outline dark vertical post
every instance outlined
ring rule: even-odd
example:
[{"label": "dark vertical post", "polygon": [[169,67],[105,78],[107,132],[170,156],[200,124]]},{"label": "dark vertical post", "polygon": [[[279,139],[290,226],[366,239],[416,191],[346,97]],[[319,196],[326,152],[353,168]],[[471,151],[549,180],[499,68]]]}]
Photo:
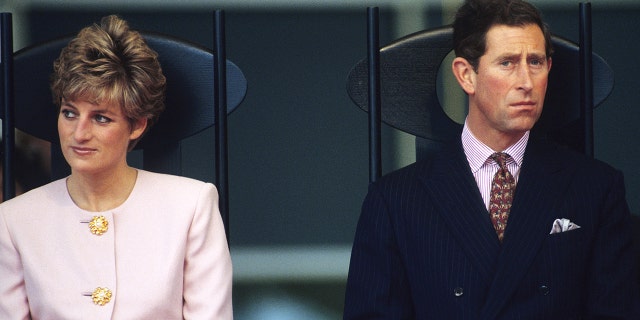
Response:
[{"label": "dark vertical post", "polygon": [[380,63],[379,40],[379,11],[378,7],[369,7],[367,10],[367,25],[368,79],[369,139],[369,179],[371,183],[376,181],[381,175],[381,113],[380,90]]},{"label": "dark vertical post", "polygon": [[6,200],[15,197],[14,157],[15,150],[14,111],[13,69],[13,48],[12,25],[12,18],[11,13],[0,13],[0,66],[2,75],[2,92],[0,92],[3,116],[2,121],[2,142],[3,180],[2,184],[3,190],[3,199]]},{"label": "dark vertical post", "polygon": [[579,10],[580,17],[579,44],[580,68],[580,82],[581,94],[580,98],[581,114],[581,118],[583,124],[584,144],[584,153],[590,157],[594,157],[593,116],[593,111],[594,105],[593,96],[592,51],[592,34],[591,7],[591,3],[579,3]]},{"label": "dark vertical post", "polygon": [[226,55],[225,39],[225,19],[223,10],[215,10],[214,16],[214,90],[216,125],[215,161],[216,167],[216,186],[219,192],[219,206],[225,228],[227,239],[228,242],[230,237],[229,222],[229,198],[228,175],[227,111]]}]

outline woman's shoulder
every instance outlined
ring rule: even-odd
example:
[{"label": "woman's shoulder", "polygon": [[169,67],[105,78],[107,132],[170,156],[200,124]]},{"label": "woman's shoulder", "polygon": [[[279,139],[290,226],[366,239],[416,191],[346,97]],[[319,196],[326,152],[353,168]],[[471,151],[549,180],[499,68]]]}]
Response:
[{"label": "woman's shoulder", "polygon": [[56,203],[65,198],[61,196],[67,195],[65,179],[59,179],[28,191],[11,199],[5,201],[0,204],[0,208],[33,206],[48,206]]},{"label": "woman's shoulder", "polygon": [[197,192],[205,188],[210,188],[215,189],[212,183],[206,182],[192,178],[181,176],[153,172],[142,170],[138,170],[138,179],[137,183],[141,188],[149,190],[154,190],[157,192],[170,191],[173,193],[177,192],[182,193],[190,193]]},{"label": "woman's shoulder", "polygon": [[141,170],[139,170],[138,177],[135,188],[128,203],[138,206],[147,206],[157,207],[169,212],[179,210],[184,210],[191,211],[193,207],[205,202],[216,202],[218,198],[217,190],[213,184],[191,178],[173,175],[157,173]]}]

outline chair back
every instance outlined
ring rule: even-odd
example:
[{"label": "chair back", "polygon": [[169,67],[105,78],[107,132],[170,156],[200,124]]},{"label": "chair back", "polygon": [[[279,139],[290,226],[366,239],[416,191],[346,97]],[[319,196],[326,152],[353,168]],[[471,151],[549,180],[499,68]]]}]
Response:
[{"label": "chair back", "polygon": [[[439,75],[440,71],[450,72],[448,67],[441,68],[442,63],[452,51],[453,31],[451,25],[413,33],[401,38],[379,49],[379,70],[373,70],[368,67],[368,59],[364,58],[356,63],[348,75],[347,86],[348,95],[358,107],[367,112],[371,108],[370,89],[376,85],[369,85],[371,71],[379,74],[380,103],[381,121],[399,130],[416,136],[417,159],[426,157],[453,139],[458,139],[462,125],[451,119],[444,111],[438,95],[448,90],[442,90]],[[603,58],[592,52],[587,53],[591,56],[591,61],[584,61],[579,45],[558,36],[551,36],[554,48],[553,63],[549,78],[546,99],[541,117],[532,131],[532,135],[544,136],[582,152],[590,148],[584,144],[589,133],[584,130],[583,100],[580,95],[586,91],[585,86],[593,85],[592,109],[601,104],[609,95],[613,88],[614,80],[613,71]],[[589,82],[583,83],[581,78],[587,62],[592,64],[592,75]],[[456,83],[456,90],[460,90]]]}]

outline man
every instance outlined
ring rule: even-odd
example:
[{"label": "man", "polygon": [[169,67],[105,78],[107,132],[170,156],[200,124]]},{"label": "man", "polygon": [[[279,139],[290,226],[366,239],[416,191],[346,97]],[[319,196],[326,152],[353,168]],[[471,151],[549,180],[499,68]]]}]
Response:
[{"label": "man", "polygon": [[346,295],[344,319],[640,319],[640,301],[629,225],[630,217],[621,173],[605,164],[559,147],[529,138],[529,132],[541,114],[552,61],[550,35],[536,8],[521,0],[468,0],[458,11],[454,25],[454,48],[457,56],[452,63],[453,74],[469,98],[469,112],[459,141],[432,158],[412,165],[386,176],[371,186],[363,205],[352,253]]}]

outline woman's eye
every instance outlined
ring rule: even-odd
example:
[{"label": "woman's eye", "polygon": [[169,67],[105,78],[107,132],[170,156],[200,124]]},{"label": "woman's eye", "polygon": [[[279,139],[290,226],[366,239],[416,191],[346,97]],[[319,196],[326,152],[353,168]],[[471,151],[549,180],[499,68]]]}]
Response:
[{"label": "woman's eye", "polygon": [[75,117],[75,113],[73,111],[65,109],[61,110],[61,115],[62,113],[63,117],[70,119]]},{"label": "woman's eye", "polygon": [[98,123],[107,123],[111,122],[111,119],[102,115],[97,115],[96,114],[95,119]]}]

